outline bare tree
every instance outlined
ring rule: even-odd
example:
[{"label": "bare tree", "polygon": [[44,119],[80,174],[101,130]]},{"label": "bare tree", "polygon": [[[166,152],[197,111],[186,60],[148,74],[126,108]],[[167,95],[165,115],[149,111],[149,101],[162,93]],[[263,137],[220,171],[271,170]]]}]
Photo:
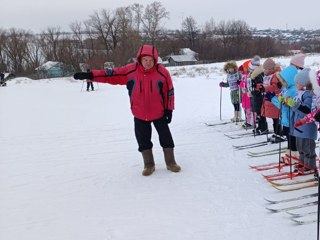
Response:
[{"label": "bare tree", "polygon": [[137,3],[133,3],[135,4],[131,5],[131,8],[134,13],[134,15],[133,22],[134,22],[136,26],[134,27],[137,32],[140,33],[141,19],[142,19],[143,11],[143,7],[144,9],[143,5]]},{"label": "bare tree", "polygon": [[62,33],[60,27],[50,27],[48,28],[40,34],[40,38],[41,46],[42,51],[46,60],[57,61],[59,60],[58,54],[58,50],[59,42],[61,39]]},{"label": "bare tree", "polygon": [[202,33],[206,35],[207,36],[213,37],[213,36],[215,32],[216,27],[215,20],[212,18],[211,17],[209,21],[205,22],[204,27],[202,31]]},{"label": "bare tree", "polygon": [[195,41],[197,37],[200,30],[199,29],[195,20],[192,16],[188,16],[182,23],[182,33],[188,41],[190,49],[195,47]]},{"label": "bare tree", "polygon": [[35,69],[43,63],[44,60],[42,51],[41,50],[41,43],[39,39],[38,39],[36,35],[28,35],[28,40],[26,52],[24,58],[26,62],[26,71],[30,73],[33,73]]},{"label": "bare tree", "polygon": [[90,16],[90,18],[87,22],[89,26],[93,29],[92,33],[96,33],[96,38],[100,40],[98,41],[101,41],[103,45],[105,50],[108,52],[110,51],[110,44],[108,43],[109,29],[105,20],[103,16],[105,16],[109,15],[109,11],[108,13],[107,10],[103,9],[101,13],[101,16],[98,12],[94,12],[94,14]]},{"label": "bare tree", "polygon": [[239,57],[243,55],[248,50],[247,48],[248,44],[247,44],[251,38],[251,33],[249,29],[249,25],[244,21],[240,20],[234,20],[230,22],[229,21],[228,29],[228,33],[230,37],[233,56],[230,57],[234,58]]},{"label": "bare tree", "polygon": [[125,7],[116,9],[116,23],[118,27],[119,31],[118,37],[118,41],[120,48],[114,49],[113,60],[116,65],[121,65],[127,63],[128,59],[134,56],[138,47],[141,43],[141,39],[138,33],[133,26],[133,16],[132,11],[130,7]]},{"label": "bare tree", "polygon": [[74,39],[73,44],[76,49],[77,49],[77,53],[79,61],[84,62],[86,62],[86,53],[85,55],[86,50],[87,50],[84,42],[85,38],[84,29],[83,24],[80,22],[74,22],[70,24],[70,28],[73,34],[72,38]]},{"label": "bare tree", "polygon": [[17,73],[20,73],[24,71],[24,59],[27,49],[27,37],[28,33],[27,32],[23,30],[18,30],[13,28],[8,31],[7,40],[4,45],[4,52],[8,59],[9,69],[7,69]]},{"label": "bare tree", "polygon": [[155,43],[162,27],[160,22],[166,18],[169,18],[169,12],[162,6],[161,2],[159,2],[155,1],[154,3],[148,4],[141,20],[143,25],[143,30],[147,37],[151,42],[151,44],[155,45]]},{"label": "bare tree", "polygon": [[6,31],[1,29],[0,30],[0,72],[8,70],[7,69],[7,58],[5,54],[4,47],[5,49],[5,44],[7,40]]}]

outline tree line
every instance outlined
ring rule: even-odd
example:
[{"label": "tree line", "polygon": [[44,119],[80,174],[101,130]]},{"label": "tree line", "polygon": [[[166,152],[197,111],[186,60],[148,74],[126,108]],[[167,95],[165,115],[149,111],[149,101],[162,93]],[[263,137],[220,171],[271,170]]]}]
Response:
[{"label": "tree line", "polygon": [[171,30],[164,27],[165,21],[169,19],[169,13],[161,2],[156,1],[144,6],[137,3],[125,7],[121,7],[114,10],[104,9],[92,13],[87,20],[81,22],[77,21],[71,23],[69,32],[62,31],[60,27],[50,27],[38,34],[22,29],[0,29],[0,71],[6,71],[13,72],[17,75],[31,76],[40,65],[47,61],[58,61],[75,70],[79,70],[79,63],[88,63],[91,68],[102,68],[104,62],[113,62],[116,67],[126,64],[130,58],[135,57],[137,49],[143,44],[152,44],[158,47],[160,56],[163,57],[173,53],[177,53],[180,48],[189,48],[198,53],[200,62],[207,63],[232,59],[249,58],[257,54],[263,57],[269,57],[287,54],[288,44],[269,37],[254,37],[249,25],[245,21],[239,20],[221,21],[216,23],[212,17],[201,28],[192,16],[187,17],[182,21],[180,30]]}]

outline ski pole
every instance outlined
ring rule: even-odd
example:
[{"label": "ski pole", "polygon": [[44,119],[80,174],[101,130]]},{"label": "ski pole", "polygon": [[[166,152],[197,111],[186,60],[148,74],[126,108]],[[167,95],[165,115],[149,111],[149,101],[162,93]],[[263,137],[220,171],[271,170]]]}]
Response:
[{"label": "ski pole", "polygon": [[[320,195],[320,190],[319,177],[319,173],[317,170],[316,177],[317,175],[318,187],[318,200],[317,215],[317,240],[319,240],[319,233],[320,225],[319,227],[320,217],[320,207],[319,203],[320,199],[319,193]],[[319,165],[318,169],[320,169],[320,163],[319,161]],[[319,150],[319,157],[320,155],[320,148]],[[318,138],[318,142],[319,144],[319,140]]]},{"label": "ski pole", "polygon": [[[279,161],[278,164],[278,169],[280,173],[281,157],[281,140],[280,138],[279,145],[278,160]],[[280,109],[279,118],[279,122],[281,122],[282,118],[282,104],[280,101]],[[280,126],[279,133],[282,131],[281,128],[281,124]],[[291,158],[290,160],[290,168],[291,166]],[[281,136],[280,133],[279,135]]]},{"label": "ski pole", "polygon": [[82,92],[84,83],[84,79],[82,82],[81,92]]},{"label": "ski pole", "polygon": [[290,174],[292,180],[292,165],[291,150],[291,145],[290,134],[292,126],[291,119],[291,109],[289,106],[289,135],[288,133],[289,137],[288,142],[289,152],[290,164],[289,162],[290,166]]},{"label": "ski pole", "polygon": [[222,119],[221,111],[222,103],[222,87],[220,87],[220,122]]}]

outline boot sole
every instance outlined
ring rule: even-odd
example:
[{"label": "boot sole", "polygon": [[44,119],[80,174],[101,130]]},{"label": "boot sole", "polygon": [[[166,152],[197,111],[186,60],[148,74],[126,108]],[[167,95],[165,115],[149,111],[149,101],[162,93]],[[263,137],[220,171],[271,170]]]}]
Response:
[{"label": "boot sole", "polygon": [[181,168],[177,169],[173,169],[167,166],[167,170],[168,170],[172,172],[180,172],[181,170]]},{"label": "boot sole", "polygon": [[150,168],[150,173],[148,170],[147,174],[144,170],[142,173],[143,176],[148,176],[152,175],[152,174],[155,170],[155,168],[151,169]]}]

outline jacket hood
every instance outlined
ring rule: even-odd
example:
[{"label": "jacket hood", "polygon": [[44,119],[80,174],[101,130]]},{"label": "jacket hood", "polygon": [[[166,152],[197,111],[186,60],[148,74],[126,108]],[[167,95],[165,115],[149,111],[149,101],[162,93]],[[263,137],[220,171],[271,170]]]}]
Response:
[{"label": "jacket hood", "polygon": [[294,79],[298,72],[299,71],[295,68],[297,67],[291,66],[289,66],[287,67],[278,74],[286,81],[287,88],[290,88],[291,86],[295,86],[295,83]]},{"label": "jacket hood", "polygon": [[238,67],[235,61],[228,61],[224,66],[224,71],[227,72],[228,72],[228,69],[231,68],[233,68],[236,72],[238,69]]},{"label": "jacket hood", "polygon": [[251,79],[255,79],[256,77],[262,73],[263,73],[263,69],[262,66],[258,66],[258,68],[257,66],[251,74],[250,77]]},{"label": "jacket hood", "polygon": [[144,56],[149,56],[153,57],[154,61],[155,66],[156,65],[158,61],[158,53],[156,47],[152,45],[144,45],[140,47],[137,53],[137,54],[136,58],[139,63],[141,63],[141,58]]}]

